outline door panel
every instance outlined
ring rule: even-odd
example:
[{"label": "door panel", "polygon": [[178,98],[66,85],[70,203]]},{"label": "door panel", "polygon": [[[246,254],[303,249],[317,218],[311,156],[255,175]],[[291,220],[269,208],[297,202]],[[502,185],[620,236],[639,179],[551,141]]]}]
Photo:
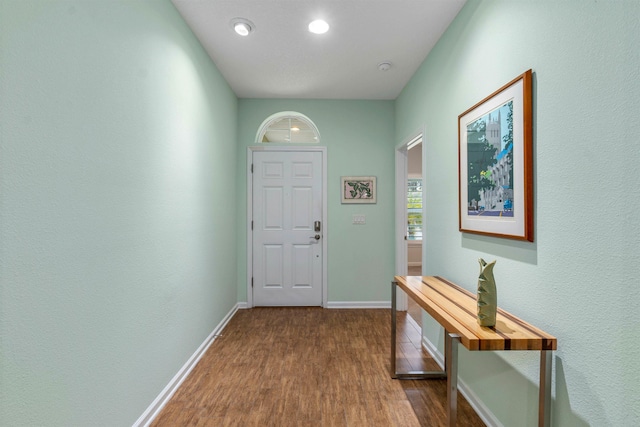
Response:
[{"label": "door panel", "polygon": [[255,151],[253,155],[253,236],[253,300],[255,306],[322,306],[322,232],[314,232],[314,221],[322,221],[322,152],[296,151]]},{"label": "door panel", "polygon": [[292,286],[295,288],[309,288],[313,286],[313,247],[312,245],[293,245],[293,277]]},{"label": "door panel", "polygon": [[283,221],[284,217],[284,192],[282,188],[272,188],[263,188],[263,197],[264,209],[262,210],[263,220],[263,226],[265,230],[276,231],[281,231],[284,227]]},{"label": "door panel", "polygon": [[283,245],[273,245],[265,244],[262,249],[264,256],[264,260],[262,272],[264,279],[263,283],[265,287],[276,288],[282,288],[284,281],[283,275],[284,247]]}]

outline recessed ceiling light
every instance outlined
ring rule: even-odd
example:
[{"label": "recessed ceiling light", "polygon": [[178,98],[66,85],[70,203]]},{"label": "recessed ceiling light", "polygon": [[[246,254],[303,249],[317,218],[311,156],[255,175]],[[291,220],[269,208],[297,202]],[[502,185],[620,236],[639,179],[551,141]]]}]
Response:
[{"label": "recessed ceiling light", "polygon": [[329,29],[329,25],[326,21],[319,19],[311,22],[308,27],[309,31],[316,34],[322,34],[326,33]]},{"label": "recessed ceiling light", "polygon": [[231,26],[238,35],[243,36],[247,36],[255,29],[255,25],[250,21],[244,18],[235,18],[231,20]]}]

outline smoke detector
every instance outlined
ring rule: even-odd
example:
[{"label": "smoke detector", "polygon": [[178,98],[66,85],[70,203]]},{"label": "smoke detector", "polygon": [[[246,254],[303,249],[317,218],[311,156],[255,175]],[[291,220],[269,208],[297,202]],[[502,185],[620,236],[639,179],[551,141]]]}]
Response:
[{"label": "smoke detector", "polygon": [[385,61],[378,64],[378,70],[381,71],[388,71],[391,67],[392,66],[391,62],[387,61]]}]

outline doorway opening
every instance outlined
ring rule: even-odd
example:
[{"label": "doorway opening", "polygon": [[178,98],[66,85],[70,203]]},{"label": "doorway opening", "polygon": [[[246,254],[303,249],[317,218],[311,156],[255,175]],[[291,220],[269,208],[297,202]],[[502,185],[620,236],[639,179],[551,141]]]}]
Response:
[{"label": "doorway opening", "polygon": [[[423,201],[424,189],[422,184],[423,156],[423,132],[417,132],[397,147],[396,152],[396,274],[422,276],[423,227]],[[410,319],[414,320],[419,327],[422,325],[422,310],[402,292],[398,292],[396,302],[398,311],[407,311]]]},{"label": "doorway opening", "polygon": [[[423,194],[422,159],[422,135],[416,138],[407,145],[407,197],[406,202],[407,230],[406,234],[407,266],[407,274],[414,276],[422,276],[423,226]],[[408,315],[420,325],[422,322],[422,315],[420,307],[412,299],[408,299]]]},{"label": "doorway opening", "polygon": [[327,149],[317,145],[320,141],[320,134],[317,127],[309,117],[294,111],[282,111],[266,118],[258,129],[254,146],[248,148],[247,171],[247,306],[327,306],[327,301],[327,167]]}]

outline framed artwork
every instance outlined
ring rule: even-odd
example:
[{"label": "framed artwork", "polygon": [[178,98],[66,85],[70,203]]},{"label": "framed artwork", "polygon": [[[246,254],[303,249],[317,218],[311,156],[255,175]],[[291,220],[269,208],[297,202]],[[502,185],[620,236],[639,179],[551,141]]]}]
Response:
[{"label": "framed artwork", "polygon": [[463,113],[458,117],[459,149],[459,231],[464,232],[523,240],[533,242],[533,198],[532,71],[528,70]]},{"label": "framed artwork", "polygon": [[376,203],[376,177],[372,176],[343,176],[341,179],[341,202],[344,204],[357,203],[361,204],[368,203]]}]

